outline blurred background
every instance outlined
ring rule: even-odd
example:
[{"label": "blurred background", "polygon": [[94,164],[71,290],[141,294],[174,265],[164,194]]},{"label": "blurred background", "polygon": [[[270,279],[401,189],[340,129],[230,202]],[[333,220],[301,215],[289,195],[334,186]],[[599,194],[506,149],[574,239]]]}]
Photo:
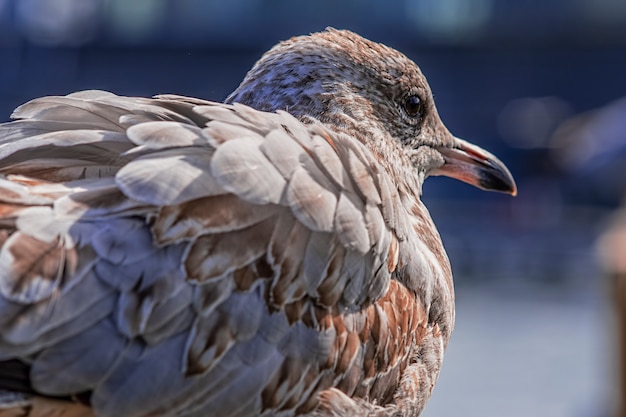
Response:
[{"label": "blurred background", "polygon": [[79,89],[103,89],[125,95],[184,94],[221,101],[234,88],[259,56],[277,41],[333,26],[350,29],[400,50],[416,61],[429,79],[441,116],[451,131],[494,152],[508,165],[518,181],[519,197],[488,194],[448,179],[432,178],[425,184],[424,197],[441,232],[453,265],[457,288],[457,324],[439,382],[423,416],[500,417],[557,416],[614,416],[623,393],[618,390],[618,328],[611,303],[615,286],[600,267],[594,244],[626,192],[626,0],[349,0],[343,1],[233,0],[0,0],[0,120],[7,120],[13,107],[40,95],[63,95]]}]

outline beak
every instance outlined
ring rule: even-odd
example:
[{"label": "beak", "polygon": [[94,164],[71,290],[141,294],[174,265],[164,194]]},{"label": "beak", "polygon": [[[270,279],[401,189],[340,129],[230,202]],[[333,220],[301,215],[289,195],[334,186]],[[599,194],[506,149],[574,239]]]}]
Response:
[{"label": "beak", "polygon": [[515,181],[506,166],[495,156],[483,149],[459,138],[454,138],[454,142],[452,147],[439,147],[435,148],[442,154],[445,162],[444,165],[434,170],[430,175],[442,175],[457,179],[485,190],[503,192],[515,196],[517,192]]}]

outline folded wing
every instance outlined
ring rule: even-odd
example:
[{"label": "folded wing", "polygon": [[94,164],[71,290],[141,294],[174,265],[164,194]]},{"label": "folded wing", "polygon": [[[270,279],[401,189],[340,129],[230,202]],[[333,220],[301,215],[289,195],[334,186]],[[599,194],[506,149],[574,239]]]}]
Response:
[{"label": "folded wing", "polygon": [[[15,121],[0,126],[0,332],[0,387],[64,399],[79,398],[105,417],[156,414],[197,415],[209,410],[216,415],[254,415],[282,410],[309,410],[316,405],[317,393],[336,386],[349,396],[369,397],[382,404],[391,400],[414,347],[424,336],[427,319],[413,292],[391,278],[406,261],[399,254],[405,236],[411,233],[398,196],[384,170],[360,143],[315,123],[305,125],[285,112],[263,113],[241,105],[225,105],[179,96],[159,96],[153,99],[121,97],[101,91],[86,91],[63,97],[44,97],[25,104],[14,112]],[[9,364],[21,364],[20,372],[1,372]]]}]

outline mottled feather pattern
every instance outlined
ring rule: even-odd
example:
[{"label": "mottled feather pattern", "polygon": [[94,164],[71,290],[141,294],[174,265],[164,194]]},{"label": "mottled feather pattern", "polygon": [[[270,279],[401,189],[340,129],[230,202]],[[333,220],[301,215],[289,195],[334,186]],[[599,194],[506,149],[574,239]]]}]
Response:
[{"label": "mottled feather pattern", "polygon": [[[376,414],[385,414],[385,405],[405,401],[408,394],[395,387],[409,368],[421,369],[421,358],[413,347],[424,338],[437,338],[416,295],[422,288],[405,288],[402,266],[414,261],[397,256],[402,247],[421,245],[415,229],[405,229],[407,213],[385,171],[361,144],[316,123],[307,126],[286,113],[263,113],[241,105],[225,105],[172,95],[148,99],[118,97],[104,92],[86,92],[63,97],[45,97],[20,107],[14,115],[22,120],[0,126],[0,171],[6,175],[0,182],[4,240],[0,254],[1,357],[18,357],[30,364],[33,388],[43,394],[68,398],[87,391],[95,414],[105,416],[167,415],[257,415],[334,412],[341,415],[342,401],[357,409],[364,400]],[[420,287],[445,275],[425,257]],[[349,396],[335,404],[332,386]],[[431,383],[438,370],[429,370],[419,383]],[[235,386],[249,401],[228,397]],[[68,165],[66,149],[71,148],[72,162]],[[33,128],[44,132],[32,138]],[[443,352],[447,334],[437,351]],[[19,156],[27,150],[32,157]]]},{"label": "mottled feather pattern", "polygon": [[427,82],[418,67],[403,54],[347,31],[329,30],[284,41],[263,55],[224,104],[168,94],[149,98],[125,97],[94,90],[33,100],[15,109],[13,122],[0,124],[0,416],[187,417],[418,416],[431,395],[454,324],[454,293],[450,265],[437,230],[420,199],[423,181],[430,175],[446,175],[482,188],[516,194],[515,183],[506,166],[490,153],[450,134],[439,118]]}]

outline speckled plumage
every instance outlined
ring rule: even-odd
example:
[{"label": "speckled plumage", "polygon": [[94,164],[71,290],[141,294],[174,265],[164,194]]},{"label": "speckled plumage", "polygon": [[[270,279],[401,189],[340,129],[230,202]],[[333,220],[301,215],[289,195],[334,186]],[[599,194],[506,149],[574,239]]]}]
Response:
[{"label": "speckled plumage", "polygon": [[514,181],[502,163],[486,151],[452,136],[439,120],[428,85],[417,66],[399,52],[349,32],[330,30],[280,43],[261,58],[225,104],[171,95],[147,99],[90,91],[33,100],[14,111],[15,120],[0,127],[0,341],[0,416],[297,416],[418,416],[432,392],[454,323],[454,294],[450,266],[435,226],[420,199],[422,182],[428,175],[448,175],[486,189],[515,193]]}]

